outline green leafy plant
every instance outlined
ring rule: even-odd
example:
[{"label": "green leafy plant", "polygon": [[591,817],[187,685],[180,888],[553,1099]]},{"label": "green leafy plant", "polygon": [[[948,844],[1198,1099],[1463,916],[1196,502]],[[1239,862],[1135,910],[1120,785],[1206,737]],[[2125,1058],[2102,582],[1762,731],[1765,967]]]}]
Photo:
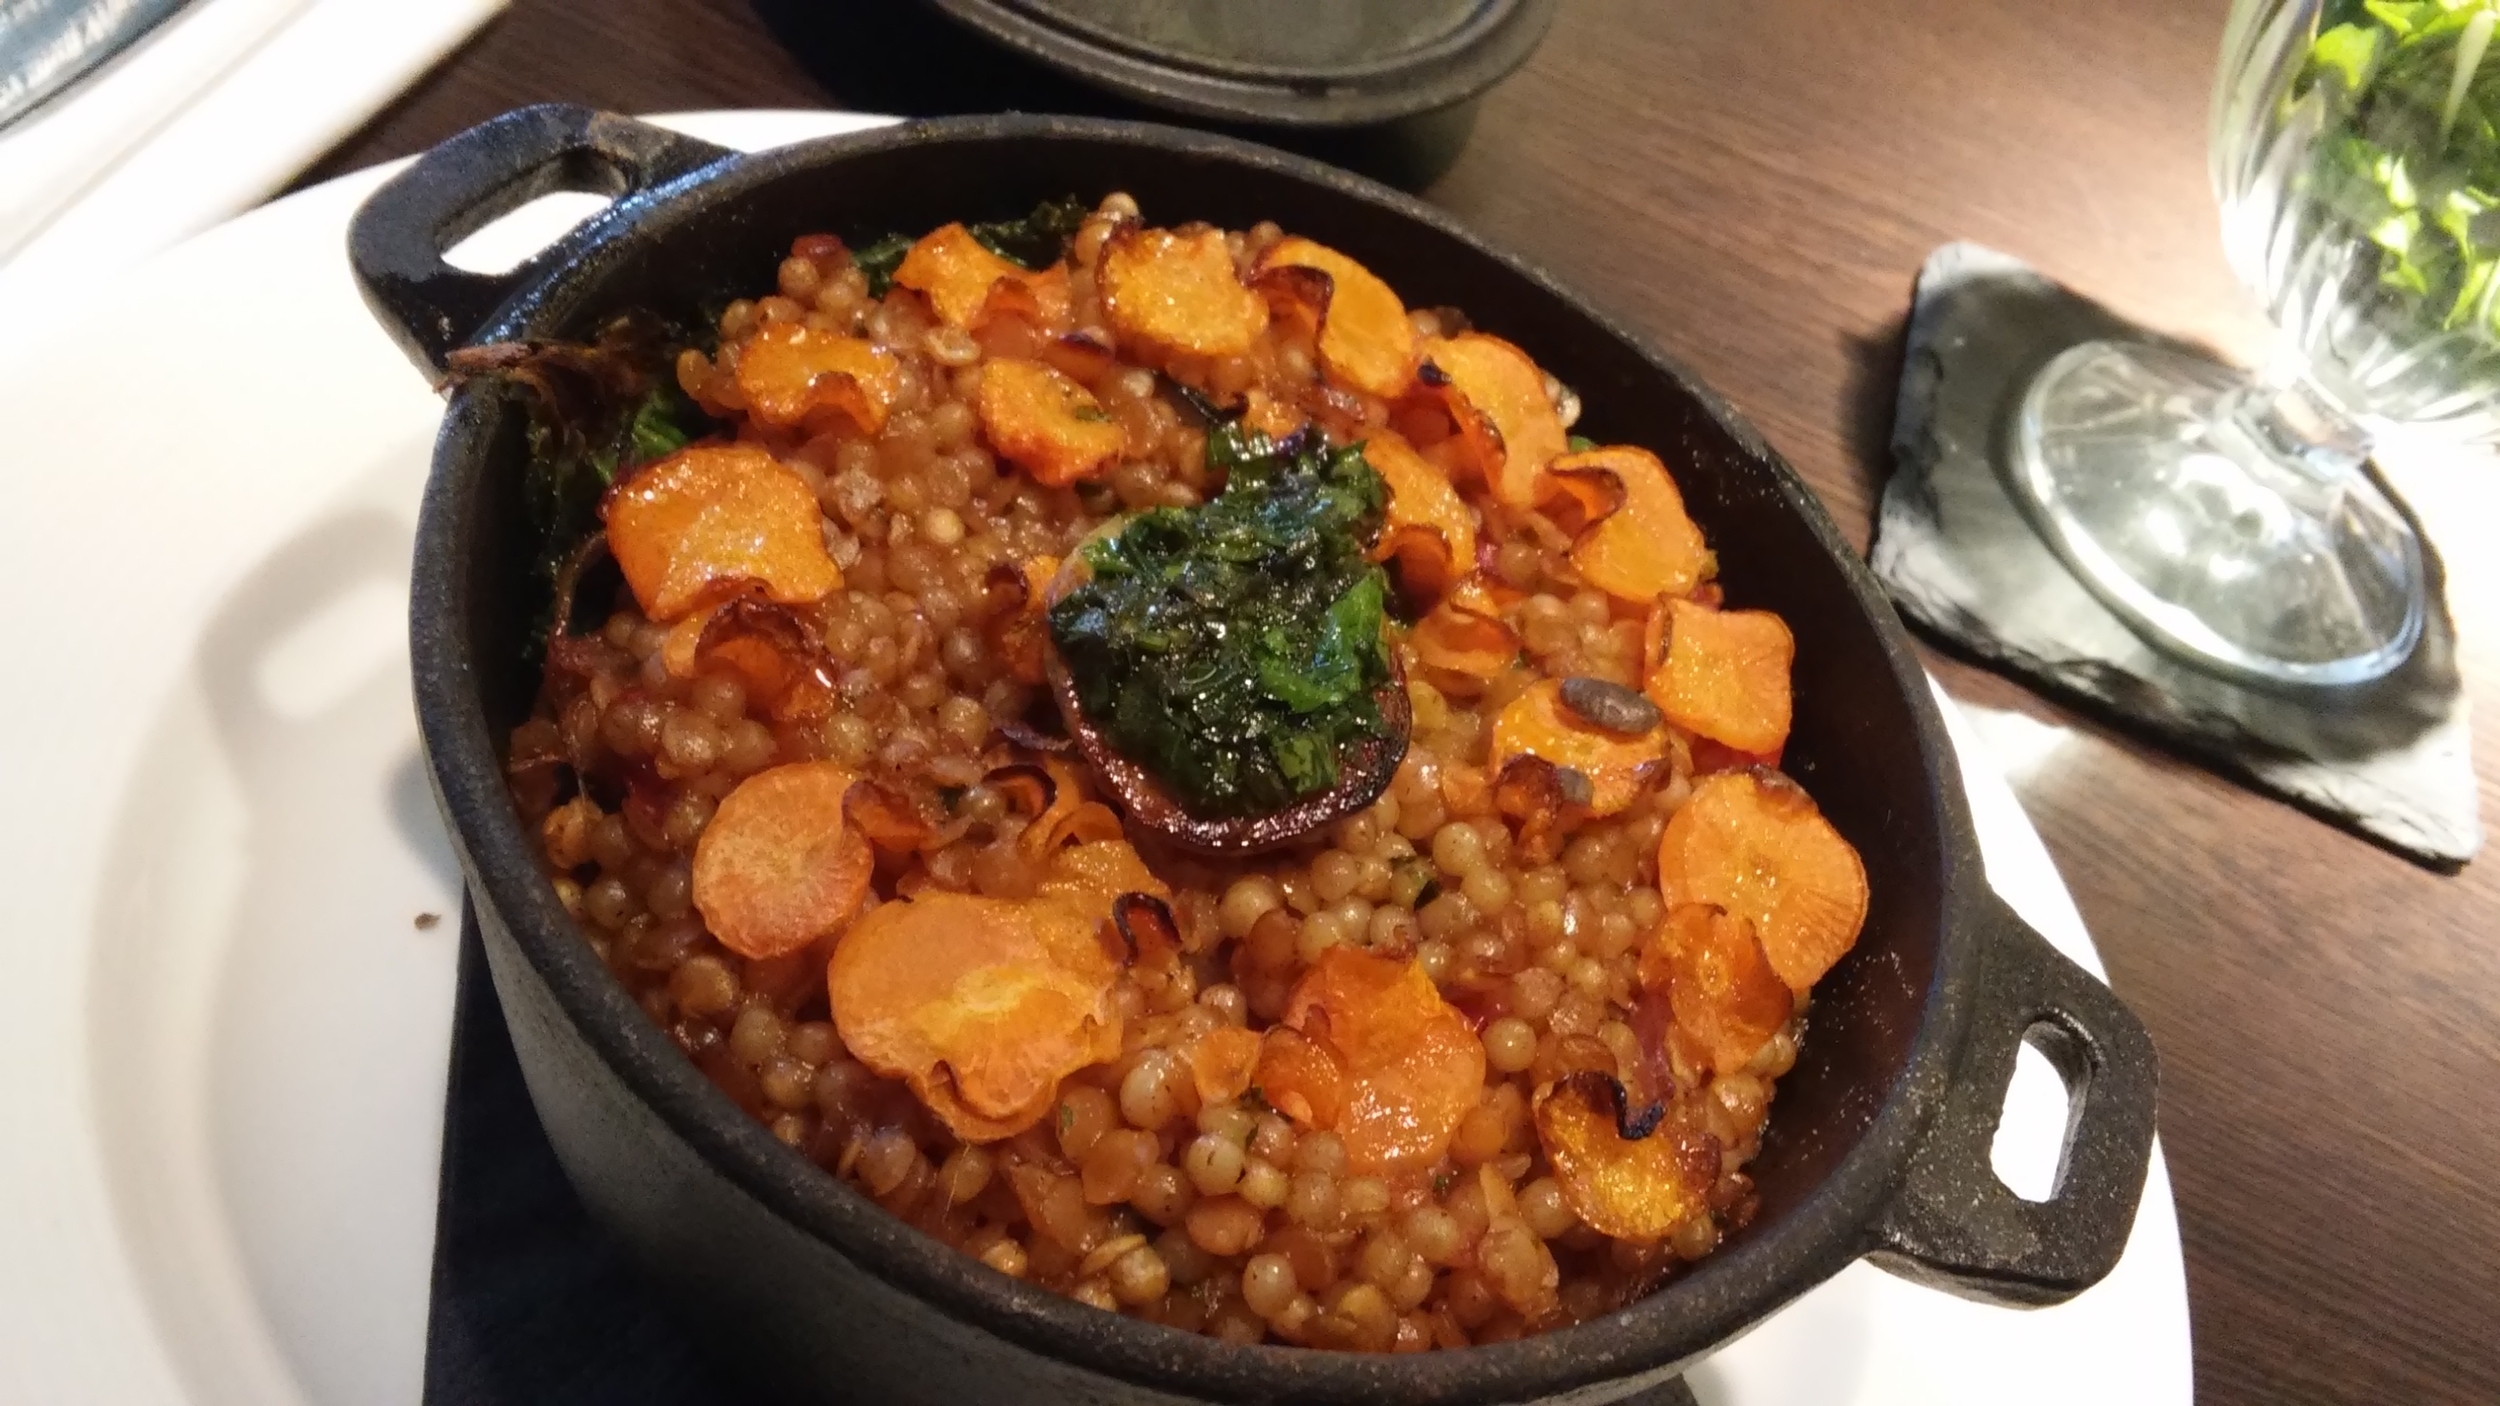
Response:
[{"label": "green leafy plant", "polygon": [[2324,102],[2330,120],[2306,179],[2310,198],[2329,216],[2361,230],[2378,251],[2377,281],[2406,300],[2427,328],[2500,333],[2500,217],[2492,213],[2500,203],[2500,76],[2481,63],[2483,43],[2467,41],[2479,24],[2484,42],[2490,39],[2494,0],[2334,0],[2326,6],[2289,100]]},{"label": "green leafy plant", "polygon": [[1383,630],[1388,595],[1385,576],[1366,556],[1385,511],[1386,489],[1357,446],[1334,448],[1312,431],[1279,443],[1234,422],[1220,422],[1208,434],[1208,464],[1226,475],[1224,492],[1203,506],[1146,512],[1083,551],[1089,579],[1052,606],[1049,624],[1085,715],[1123,755],[1151,771],[1189,813],[1209,820],[1268,814],[1334,787],[1346,747],[1383,736],[1388,728],[1372,696],[1391,676]]}]

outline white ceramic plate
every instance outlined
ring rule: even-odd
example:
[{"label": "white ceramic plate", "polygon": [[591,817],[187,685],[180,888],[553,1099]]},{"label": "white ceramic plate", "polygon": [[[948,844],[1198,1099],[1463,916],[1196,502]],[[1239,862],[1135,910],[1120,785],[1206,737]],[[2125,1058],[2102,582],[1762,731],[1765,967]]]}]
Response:
[{"label": "white ceramic plate", "polygon": [[[344,261],[343,231],[382,171],[342,179],[248,214],[98,288],[75,320],[0,331],[0,419],[10,426],[0,571],[16,685],[0,698],[12,799],[0,819],[14,876],[0,887],[0,1111],[0,1402],[221,1406],[415,1406],[419,1393],[457,925],[456,873],[420,768],[403,647],[408,544],[440,405],[363,310]],[[1982,1307],[1854,1266],[1697,1370],[1692,1382],[1710,1406],[2187,1402],[2191,1384],[2184,1284],[2169,1184],[2157,1158],[2126,1259],[2104,1284],[2064,1307],[2026,1312]],[[1969,768],[1992,883],[2060,948],[2099,970],[2073,903],[1993,764]],[[2016,1185],[2046,1181],[2063,1125],[2063,1099],[2043,1059],[2029,1058],[2010,1102],[1999,1161]],[[768,146],[865,125],[841,114],[745,112],[689,116],[670,125],[742,148]],[[530,211],[478,237],[464,263],[510,263],[582,210]]]}]

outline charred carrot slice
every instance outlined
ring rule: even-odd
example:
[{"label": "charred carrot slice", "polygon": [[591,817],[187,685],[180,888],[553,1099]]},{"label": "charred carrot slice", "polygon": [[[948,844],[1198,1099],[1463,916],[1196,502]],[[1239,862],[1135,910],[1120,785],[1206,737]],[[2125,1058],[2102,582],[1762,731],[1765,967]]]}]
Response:
[{"label": "charred carrot slice", "polygon": [[838,928],[856,912],[868,893],[874,858],[864,838],[847,829],[844,802],[857,777],[831,762],[805,762],[774,767],[749,777],[724,797],[698,842],[692,866],[692,898],[708,929],[729,949],[751,959],[766,959],[797,951]]},{"label": "charred carrot slice", "polygon": [[1122,429],[1090,392],[1060,372],[1038,361],[998,359],[985,366],[976,402],[982,427],[995,450],[1047,486],[1061,487],[1099,475],[1117,462],[1126,442]]},{"label": "charred carrot slice", "polygon": [[1222,233],[1208,228],[1188,233],[1123,225],[1106,240],[1096,276],[1109,321],[1120,335],[1166,351],[1209,357],[1237,356],[1249,351],[1268,322],[1267,303],[1240,281]]},{"label": "charred carrot slice", "polygon": [[1624,1086],[1604,1074],[1586,1071],[1569,1076],[1537,1096],[1533,1110],[1539,1138],[1567,1203],[1581,1220],[1604,1235],[1635,1241],[1658,1241],[1706,1206],[1705,1196],[1720,1170],[1717,1142],[1676,1105],[1663,1112],[1627,1108]]},{"label": "charred carrot slice", "polygon": [[1319,323],[1318,349],[1323,372],[1332,383],[1384,399],[1400,396],[1412,382],[1419,359],[1418,342],[1404,305],[1388,285],[1360,263],[1331,248],[1290,235],[1269,248],[1254,269],[1254,282],[1274,295],[1299,305]]},{"label": "charred carrot slice", "polygon": [[1341,946],[1327,950],[1296,985],[1288,1000],[1283,1023],[1327,1049],[1347,1075],[1344,1109],[1330,1127],[1345,1141],[1350,1163],[1359,1173],[1428,1165],[1443,1156],[1455,1128],[1481,1095],[1486,1067],[1483,1047],[1463,1017],[1445,1002],[1420,965]]},{"label": "charred carrot slice", "polygon": [[1072,318],[1072,298],[1067,267],[1062,263],[1037,272],[1021,273],[994,282],[972,325],[976,330],[1001,318],[1020,318],[1047,336],[1064,332]]},{"label": "charred carrot slice", "polygon": [[1028,271],[984,247],[960,222],[942,226],[915,242],[893,274],[893,283],[923,294],[943,321],[956,328],[970,327],[986,307],[994,286],[1005,280],[1021,280]]},{"label": "charred carrot slice", "polygon": [[1672,721],[1691,731],[1742,753],[1775,754],[1783,748],[1791,721],[1790,673],[1795,653],[1794,637],[1779,615],[1762,611],[1721,611],[1679,598],[1665,603],[1653,616],[1653,627],[1663,623],[1663,656],[1650,667],[1645,690]]},{"label": "charred carrot slice", "polygon": [[1408,647],[1418,664],[1481,682],[1497,676],[1517,661],[1522,643],[1504,616],[1514,594],[1489,584],[1481,574],[1469,574],[1449,589],[1439,604],[1409,633]]},{"label": "charred carrot slice", "polygon": [[1068,845],[1057,851],[1036,891],[1039,897],[1064,899],[1099,917],[1109,917],[1113,900],[1125,893],[1143,893],[1169,901],[1171,889],[1148,869],[1134,848],[1123,838],[1108,838]]},{"label": "charred carrot slice", "polygon": [[1566,432],[1546,391],[1544,374],[1522,350],[1498,337],[1472,331],[1453,338],[1434,338],[1424,342],[1419,379],[1440,392],[1480,473],[1502,504],[1524,510],[1534,504],[1539,474],[1568,448]]},{"label": "charred carrot slice", "polygon": [[752,420],[770,429],[789,429],[843,417],[869,435],[880,431],[901,388],[900,358],[864,340],[816,330],[798,322],[765,325],[740,347],[735,380],[747,400]]},{"label": "charred carrot slice", "polygon": [[1622,599],[1647,605],[1661,595],[1687,595],[1715,571],[1715,561],[1665,466],[1647,450],[1619,445],[1568,456],[1553,463],[1556,474],[1596,470],[1614,474],[1623,489],[1622,508],[1592,525],[1575,543],[1570,556],[1586,581]]},{"label": "charred carrot slice", "polygon": [[1833,828],[1802,789],[1778,772],[1756,771],[1718,773],[1702,779],[1665,828],[1659,852],[1660,893],[1670,911],[1685,904],[1710,904],[1750,924],[1773,970],[1792,991],[1804,992],[1854,946],[1867,912],[1869,895],[1864,867],[1855,849]]},{"label": "charred carrot slice", "polygon": [[1362,444],[1363,457],[1380,474],[1389,493],[1387,513],[1373,555],[1376,560],[1398,560],[1403,585],[1432,597],[1442,595],[1474,566],[1477,548],[1475,518],[1444,473],[1417,453],[1400,435],[1386,429],[1373,432]]},{"label": "charred carrot slice", "polygon": [[759,585],[769,599],[787,605],[811,604],[841,585],[842,575],[825,550],[819,506],[804,480],[759,447],[746,444],[692,446],[642,469],[612,490],[605,508],[608,546],[645,614],[654,621],[672,622],[725,597]]},{"label": "charred carrot slice", "polygon": [[966,1141],[995,1141],[1031,1125],[1048,1109],[1060,1078],[1119,1054],[1123,1023],[1113,993],[1121,968],[1100,939],[1099,924],[1057,900],[1018,902],[940,892],[880,905],[850,926],[836,946],[826,972],[832,1013],[844,1045],[869,1068],[906,1081],[924,1103]]},{"label": "charred carrot slice", "polygon": [[1566,702],[1566,680],[1547,679],[1535,684],[1510,702],[1495,719],[1492,741],[1493,764],[1497,771],[1519,756],[1532,756],[1579,773],[1589,784],[1588,812],[1600,816],[1618,813],[1631,805],[1648,778],[1669,756],[1669,741],[1652,708],[1646,729],[1635,734],[1597,725]]},{"label": "charred carrot slice", "polygon": [[1674,909],[1644,943],[1637,970],[1643,990],[1666,996],[1676,1025],[1702,1048],[1713,1070],[1727,1074],[1744,1068],[1794,1012],[1794,994],[1773,968],[1748,922],[1707,905],[1691,904]]},{"label": "charred carrot slice", "polygon": [[1328,1049],[1288,1026],[1276,1025],[1264,1032],[1260,1058],[1254,1078],[1264,1100],[1273,1108],[1305,1126],[1334,1129],[1343,1117],[1349,1080],[1342,1065]]}]

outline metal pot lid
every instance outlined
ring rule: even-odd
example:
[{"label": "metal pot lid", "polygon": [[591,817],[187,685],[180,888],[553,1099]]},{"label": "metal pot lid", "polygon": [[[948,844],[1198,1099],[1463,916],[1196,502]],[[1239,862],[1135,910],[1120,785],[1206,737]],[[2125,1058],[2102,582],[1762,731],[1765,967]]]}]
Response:
[{"label": "metal pot lid", "polygon": [[928,0],[940,12],[993,42],[1082,82],[1150,105],[1213,120],[1299,127],[1348,127],[1378,124],[1454,105],[1482,93],[1525,61],[1552,20],[1552,0],[1098,0]]}]

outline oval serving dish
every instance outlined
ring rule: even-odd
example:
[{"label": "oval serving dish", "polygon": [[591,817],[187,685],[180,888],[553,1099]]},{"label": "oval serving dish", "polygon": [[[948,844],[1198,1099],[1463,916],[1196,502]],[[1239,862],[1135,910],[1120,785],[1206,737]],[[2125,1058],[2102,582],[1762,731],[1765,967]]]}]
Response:
[{"label": "oval serving dish", "polygon": [[[1494,250],[1427,205],[1343,172],[1242,142],[1152,125],[1036,117],[931,120],[744,157],[611,114],[546,106],[509,113],[439,146],[372,196],[351,229],[351,261],[374,312],[430,377],[460,344],[582,336],[621,308],[701,308],[768,281],[794,233],[827,228],[848,237],[1012,214],[1048,197],[1125,190],[1163,217],[1237,227],[1271,219],[1383,271],[1415,305],[1460,304],[1585,396],[1591,434],[1660,453],[1723,561],[1728,595],[1785,617],[1796,634],[1795,719],[1785,763],[1864,858],[1873,902],[1858,946],[1818,987],[1810,1030],[1751,1169],[1762,1200],[1753,1224],[1653,1294],[1601,1319],[1508,1343],[1397,1357],[1228,1344],[1101,1312],[1000,1274],[912,1229],[748,1120],[651,1023],[593,954],[552,892],[505,785],[501,740],[527,711],[536,681],[523,647],[539,596],[523,499],[524,413],[480,385],[452,395],[418,529],[411,632],[417,710],[434,783],[466,872],[497,990],[541,1121],[581,1197],[726,1364],[770,1396],[790,1400],[1394,1404],[1613,1401],[1653,1388],[1860,1256],[1936,1287],[2006,1304],[2058,1303],[2098,1281],[2121,1254],[2145,1177],[2155,1116],[2156,1058],[2141,1025],[2112,995],[2009,913],[1987,886],[1953,757],[1925,679],[1891,610],[1812,495],[1752,428],[1683,370],[1532,267]],[[1991,1171],[1989,1149],[2018,1048],[2027,1036],[2057,1063],[2076,1099],[2055,1194],[2021,1201]],[[616,204],[516,270],[490,277],[449,269],[440,253],[499,214],[560,188],[614,193]]]}]

